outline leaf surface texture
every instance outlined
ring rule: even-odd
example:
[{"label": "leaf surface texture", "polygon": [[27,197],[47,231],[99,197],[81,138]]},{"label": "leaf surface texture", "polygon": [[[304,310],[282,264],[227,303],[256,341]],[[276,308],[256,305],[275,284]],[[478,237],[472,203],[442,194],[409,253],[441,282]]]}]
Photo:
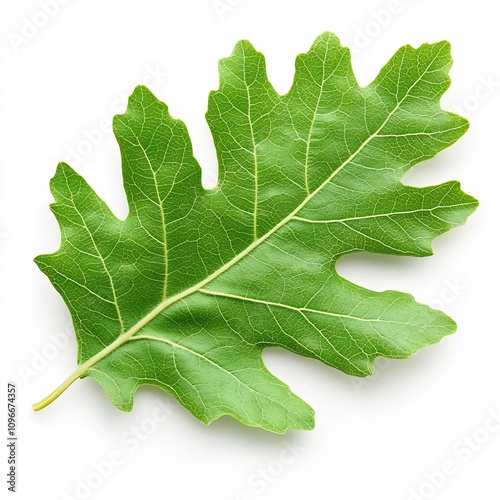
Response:
[{"label": "leaf surface texture", "polygon": [[51,206],[61,228],[60,250],[35,260],[65,300],[75,324],[82,375],[97,379],[117,408],[131,410],[136,389],[145,384],[163,388],[205,424],[227,414],[244,423],[280,433],[288,428],[307,429],[314,427],[314,411],[263,366],[262,350],[273,345],[315,359],[353,376],[369,376],[375,357],[404,358],[454,332],[457,325],[443,313],[416,302],[410,295],[396,291],[372,292],[338,276],[334,265],[344,255],[355,252],[372,252],[395,255],[429,256],[434,237],[464,222],[477,206],[477,200],[462,192],[457,181],[426,187],[405,186],[400,180],[409,169],[454,143],[469,127],[465,119],[442,109],[439,100],[449,85],[450,52],[448,42],[399,49],[371,84],[361,89],[353,73],[349,51],[329,32],[318,37],[309,52],[297,56],[294,81],[287,95],[279,95],[268,81],[264,57],[246,41],[238,42],[231,56],[220,61],[220,88],[210,94],[207,115],[219,162],[219,181],[215,189],[205,190],[184,122],[171,117],[166,106],[144,87],[136,87],[125,113],[115,117],[113,126],[121,151],[124,187],[130,210],[125,220],[118,219],[79,174],[61,163],[50,185],[56,202]]}]

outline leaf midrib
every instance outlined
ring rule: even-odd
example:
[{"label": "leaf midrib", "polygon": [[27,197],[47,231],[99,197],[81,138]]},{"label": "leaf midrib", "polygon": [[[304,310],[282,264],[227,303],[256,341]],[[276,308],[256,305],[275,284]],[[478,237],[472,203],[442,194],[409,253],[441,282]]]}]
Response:
[{"label": "leaf midrib", "polygon": [[189,288],[161,302],[138,322],[126,332],[117,337],[111,344],[82,364],[66,382],[61,385],[63,391],[75,380],[81,376],[90,368],[106,356],[131,339],[139,331],[153,320],[167,308],[173,304],[197,292],[231,268],[274,234],[296,216],[305,205],[325,187],[348,165],[354,160],[373,139],[378,137],[380,132],[399,109],[401,105],[410,94],[413,89],[427,73],[439,54],[438,52],[429,63],[427,67],[409,88],[403,97],[398,101],[393,109],[379,127],[336,169],[311,193],[286,217],[261,237],[255,240],[244,250],[203,280]]},{"label": "leaf midrib", "polygon": [[156,194],[158,201],[158,206],[160,214],[162,227],[162,236],[163,240],[162,244],[163,248],[164,266],[164,276],[162,292],[162,301],[166,299],[167,295],[168,269],[168,260],[167,227],[167,222],[165,216],[165,212],[163,204],[163,199],[160,195],[156,172],[153,167],[146,150],[142,145],[134,130],[126,124],[122,122],[124,126],[126,126],[137,142],[137,146],[141,149],[143,155],[147,162],[152,175]]}]

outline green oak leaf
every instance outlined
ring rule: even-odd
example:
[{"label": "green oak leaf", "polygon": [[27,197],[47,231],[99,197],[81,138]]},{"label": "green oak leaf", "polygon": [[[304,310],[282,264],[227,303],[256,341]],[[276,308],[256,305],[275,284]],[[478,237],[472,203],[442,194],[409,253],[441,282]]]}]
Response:
[{"label": "green oak leaf", "polygon": [[462,192],[456,180],[425,188],[405,185],[400,181],[407,170],[454,143],[469,128],[466,119],[441,109],[439,100],[448,87],[451,62],[448,42],[400,48],[370,85],[360,88],[352,71],[350,53],[331,32],[317,37],[310,51],[297,57],[295,78],[287,95],[278,95],[267,78],[264,57],[247,41],[238,42],[231,56],[220,61],[220,87],[209,96],[207,119],[212,132],[219,163],[219,183],[211,191],[202,188],[200,171],[184,122],[170,117],[167,106],[141,85],[131,95],[126,112],[114,118],[113,128],[121,150],[124,187],[130,211],[125,220],[118,219],[79,174],[61,163],[50,185],[56,202],[51,206],[61,229],[61,246],[54,254],[38,256],[35,261],[61,295],[71,312],[78,342],[78,370],[34,409],[44,408],[78,378],[90,376],[99,382],[115,406],[129,412],[139,385],[162,387],[205,424],[227,414],[243,423],[280,433],[288,428],[311,429],[314,425],[314,410],[264,367],[262,350],[273,345],[322,362],[355,377],[371,375],[375,357],[404,358],[454,332],[457,325],[443,313],[416,302],[412,296],[396,291],[372,292],[338,276],[335,265],[342,256],[354,252],[372,252],[396,255],[431,256],[433,238],[465,221],[478,205],[476,199]]}]

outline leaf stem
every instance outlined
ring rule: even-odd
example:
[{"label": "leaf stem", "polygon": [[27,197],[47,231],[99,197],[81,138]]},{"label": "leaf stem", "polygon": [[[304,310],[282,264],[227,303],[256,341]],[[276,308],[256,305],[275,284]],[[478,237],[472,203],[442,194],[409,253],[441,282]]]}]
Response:
[{"label": "leaf stem", "polygon": [[47,406],[60,396],[67,388],[71,386],[73,382],[74,382],[83,375],[88,368],[87,363],[84,363],[74,372],[58,387],[46,397],[36,403],[32,405],[33,410],[37,411],[41,410]]},{"label": "leaf stem", "polygon": [[33,405],[32,404],[33,411],[39,411],[46,407],[55,400],[90,368],[107,355],[115,350],[120,345],[127,341],[136,331],[130,331],[125,334],[120,336],[113,342],[104,349],[89,359],[78,367],[65,381],[46,397]]}]

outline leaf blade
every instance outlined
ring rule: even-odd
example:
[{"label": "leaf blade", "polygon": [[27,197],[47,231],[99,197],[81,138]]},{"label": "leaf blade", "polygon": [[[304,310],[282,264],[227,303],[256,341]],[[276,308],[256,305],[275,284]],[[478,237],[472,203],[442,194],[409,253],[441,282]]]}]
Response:
[{"label": "leaf blade", "polygon": [[[278,95],[267,79],[264,57],[247,42],[239,42],[230,57],[220,62],[221,87],[210,95],[207,119],[213,135],[220,166],[220,184],[210,192],[202,189],[200,172],[185,125],[169,115],[167,107],[142,86],[133,91],[126,113],[115,117],[114,128],[122,155],[124,186],[131,211],[123,222],[115,218],[87,185],[82,205],[108,222],[85,233],[72,218],[58,214],[64,241],[59,252],[37,261],[67,302],[76,324],[88,322],[86,310],[77,308],[80,297],[59,275],[50,258],[105,292],[105,308],[114,304],[120,331],[96,336],[106,347],[100,353],[90,339],[78,332],[79,343],[89,352],[79,358],[89,366],[82,375],[97,379],[117,407],[130,411],[136,389],[141,385],[154,385],[168,391],[205,424],[227,413],[244,423],[280,433],[289,428],[308,429],[313,427],[313,410],[264,368],[261,355],[263,348],[275,345],[318,360],[351,375],[364,376],[371,374],[375,357],[404,358],[454,332],[457,326],[445,314],[418,303],[410,295],[395,291],[373,292],[339,277],[334,266],[344,254],[360,251],[419,256],[431,255],[433,238],[466,221],[478,202],[461,191],[457,181],[421,188],[403,185],[401,179],[408,169],[454,143],[468,128],[467,120],[441,109],[439,100],[448,87],[451,59],[447,42],[400,49],[371,84],[363,89],[357,84],[347,50],[331,32],[320,35],[309,52],[298,56],[293,86],[285,96]],[[91,271],[83,276],[64,250],[69,243],[96,250],[94,235],[108,251],[94,256],[102,267],[95,281]],[[68,198],[81,196],[81,187],[74,184]]]}]

